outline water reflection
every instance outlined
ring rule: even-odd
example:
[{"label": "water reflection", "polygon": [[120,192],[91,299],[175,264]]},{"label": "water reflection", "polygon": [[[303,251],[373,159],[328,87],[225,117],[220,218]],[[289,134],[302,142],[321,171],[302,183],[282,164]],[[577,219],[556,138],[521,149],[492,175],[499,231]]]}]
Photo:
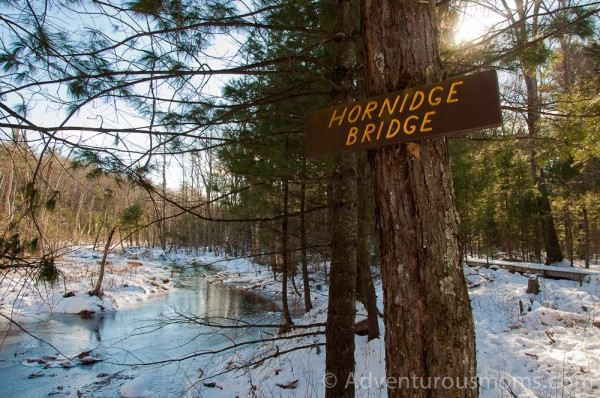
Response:
[{"label": "water reflection", "polygon": [[[184,276],[180,282],[186,288],[179,288],[157,296],[132,309],[84,318],[76,315],[55,315],[23,324],[25,328],[36,336],[52,344],[53,348],[6,324],[0,324],[0,377],[3,381],[1,397],[38,397],[50,394],[57,397],[82,394],[97,397],[118,397],[119,385],[137,374],[141,368],[132,368],[123,364],[144,363],[182,357],[190,353],[223,347],[234,339],[246,338],[263,332],[258,330],[234,330],[218,331],[190,322],[182,323],[177,314],[196,315],[206,318],[231,319],[243,319],[249,323],[267,320],[272,323],[280,322],[279,305],[256,294],[226,285],[208,283],[201,276]],[[200,368],[209,367],[211,358],[202,357],[153,369],[151,390],[163,396],[177,396],[182,390],[186,378],[195,376]],[[71,358],[89,349],[103,357],[104,361],[90,366],[77,366],[69,369],[58,366],[58,362],[64,360],[57,351]],[[27,360],[51,357],[45,365]],[[110,375],[101,380],[99,375]],[[34,373],[42,376],[30,378]]]}]

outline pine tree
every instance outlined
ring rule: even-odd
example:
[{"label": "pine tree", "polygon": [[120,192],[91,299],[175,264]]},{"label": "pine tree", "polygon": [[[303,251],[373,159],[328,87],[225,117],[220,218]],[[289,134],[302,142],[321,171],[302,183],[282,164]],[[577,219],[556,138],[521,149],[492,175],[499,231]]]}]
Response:
[{"label": "pine tree", "polygon": [[[475,380],[476,372],[474,324],[464,279],[458,243],[458,222],[454,201],[447,142],[444,138],[377,149],[369,154],[373,172],[378,218],[384,301],[386,358],[387,378],[399,382],[404,377],[413,376],[424,383],[434,377],[447,377],[456,380]],[[439,56],[437,39],[438,35],[434,6],[430,3],[409,1],[368,0],[363,3],[363,19],[364,61],[366,94],[370,96],[397,91],[408,87],[442,80],[443,74]],[[472,384],[466,388],[455,387],[446,390],[424,389],[416,385],[388,390],[389,397],[477,397],[477,388]]]}]

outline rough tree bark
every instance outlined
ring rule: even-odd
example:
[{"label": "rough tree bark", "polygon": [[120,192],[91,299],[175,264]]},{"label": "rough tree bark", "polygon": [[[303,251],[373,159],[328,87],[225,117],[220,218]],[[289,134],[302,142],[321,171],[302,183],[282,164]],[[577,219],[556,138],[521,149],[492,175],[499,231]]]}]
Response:
[{"label": "rough tree bark", "polygon": [[[374,181],[380,249],[382,260],[387,378],[395,385],[388,383],[388,397],[477,397],[475,342],[474,325],[459,252],[457,222],[447,142],[444,138],[383,148],[369,152]],[[442,80],[443,74],[439,56],[435,10],[433,3],[410,0],[364,0],[362,14],[365,84],[367,97]]]},{"label": "rough tree bark", "polygon": [[356,163],[354,155],[341,155],[334,160],[333,175],[334,186],[333,192],[332,245],[332,255],[330,277],[329,299],[326,332],[326,373],[334,375],[337,381],[336,385],[326,389],[326,398],[354,397],[354,384],[347,385],[347,381],[354,371],[355,362],[354,357],[355,346],[354,335],[356,307],[356,261],[357,229],[356,204]]},{"label": "rough tree bark", "polygon": [[376,301],[376,294],[371,271],[371,264],[370,227],[372,220],[372,209],[369,207],[371,186],[368,171],[368,164],[365,157],[361,156],[357,164],[358,175],[357,184],[357,215],[358,229],[357,256],[357,297],[363,304],[367,310],[368,341],[370,341],[380,336],[378,320],[378,313]]},{"label": "rough tree bark", "polygon": [[[351,397],[355,396],[354,385],[345,383],[354,372],[355,366],[354,353],[355,347],[354,334],[356,307],[356,272],[357,214],[356,158],[354,154],[338,155],[333,159],[332,193],[332,253],[328,313],[326,329],[326,372],[328,377],[325,381],[332,384],[326,388],[326,398]],[[336,46],[334,80],[337,86],[333,94],[333,103],[341,103],[349,101],[354,90],[353,79],[353,71],[356,63],[355,28],[355,6],[351,0],[338,0],[338,18],[335,30]],[[338,383],[332,383],[331,377]]]}]

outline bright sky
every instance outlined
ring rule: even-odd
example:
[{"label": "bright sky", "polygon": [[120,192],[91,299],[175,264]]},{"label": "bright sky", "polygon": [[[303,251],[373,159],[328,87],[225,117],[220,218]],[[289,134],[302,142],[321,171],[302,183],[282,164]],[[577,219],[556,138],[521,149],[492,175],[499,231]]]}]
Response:
[{"label": "bright sky", "polygon": [[[149,121],[139,117],[134,110],[123,103],[106,103],[94,102],[83,107],[67,124],[71,126],[115,128],[131,128],[147,126]],[[459,44],[475,39],[485,33],[492,23],[489,14],[470,6],[460,21],[457,28],[456,39]],[[65,117],[65,109],[59,109],[58,105],[48,101],[36,95],[36,102],[27,117],[36,124],[44,126],[56,126],[62,123]],[[224,67],[222,60],[230,57],[233,52],[233,44],[221,35],[216,35],[214,41],[214,46],[208,51],[212,58],[203,60],[212,67],[216,69]],[[97,28],[109,26],[108,22],[100,16],[87,18],[81,14],[74,14],[76,19],[71,18],[67,15],[57,15],[55,23],[64,23],[68,20],[74,36],[81,31],[83,26],[93,26]],[[64,136],[75,142],[80,141],[96,146],[111,147],[115,138],[105,134],[89,132],[64,132]],[[126,140],[130,149],[142,151],[148,146],[148,136],[141,134],[123,134],[120,138]],[[169,188],[176,188],[181,183],[182,171],[180,162],[171,160],[170,175],[168,179]],[[202,94],[220,95],[220,87],[223,83],[217,76],[202,88]],[[63,89],[50,88],[56,90],[51,94],[62,97],[66,96]],[[172,89],[164,87],[162,92],[158,89],[161,96],[168,97]],[[22,102],[21,97],[12,94],[8,102]],[[5,5],[0,10],[8,16],[12,9]],[[123,34],[116,30],[112,30],[111,37],[116,38]],[[140,21],[132,20],[127,22],[134,26]],[[4,35],[8,31],[2,30],[0,34]],[[106,28],[106,33],[111,32],[111,28]],[[157,161],[162,161],[162,157],[158,157]],[[146,89],[140,86],[141,92]],[[139,42],[136,47],[141,47]]]},{"label": "bright sky", "polygon": [[[83,106],[65,125],[79,127],[126,129],[131,128],[147,128],[151,121],[139,116],[136,111],[122,101],[113,102],[94,101]],[[3,103],[14,109],[24,103],[28,104],[27,118],[36,125],[50,127],[61,125],[65,120],[67,113],[65,107],[49,99],[51,97],[67,99],[66,88],[53,85],[42,87],[36,94],[36,90],[23,90],[23,96],[16,94],[8,94],[2,98]],[[113,40],[121,40],[132,32],[125,33],[122,27],[111,27],[112,21],[101,15],[91,16],[87,14],[61,11],[52,13],[56,8],[50,8],[48,17],[44,22],[53,29],[68,29],[74,40],[85,31],[85,26],[101,30]],[[209,65],[213,69],[226,68],[222,60],[229,59],[234,52],[232,43],[225,41],[224,36],[216,34],[213,39],[214,45],[206,51],[207,57],[198,54],[198,62]],[[114,148],[115,137],[106,133],[67,131],[57,135],[74,143],[78,142],[105,148]],[[128,134],[122,133],[119,138],[127,143],[127,149],[143,152],[149,147],[148,134]],[[223,82],[219,76],[214,76],[206,83],[194,87],[199,90],[201,95],[218,96]],[[182,170],[179,162],[166,158],[169,165],[168,187],[173,188],[180,186]],[[128,53],[147,49],[148,44],[146,39],[139,39],[117,49],[126,59]],[[0,12],[8,19],[19,21],[23,16],[17,8],[3,3],[0,7]],[[6,46],[13,40],[9,37],[14,34],[6,23],[0,23],[0,34],[3,42]],[[158,95],[164,98],[172,97],[174,93],[172,88],[160,83],[154,88]],[[144,21],[124,18],[127,25],[140,29],[144,29]],[[172,110],[176,105],[164,101],[161,105],[161,111]],[[148,89],[148,84],[138,84],[135,91],[144,94]],[[31,140],[37,137],[37,133],[27,132]],[[157,156],[152,162],[162,162],[162,156]],[[12,136],[10,131],[4,131],[2,135],[6,137]],[[130,44],[137,49],[132,51],[127,47]],[[3,74],[1,79],[9,79],[8,74]],[[121,69],[126,70],[128,65],[120,65]],[[188,97],[194,101],[199,98]],[[156,138],[152,143],[156,145]]]},{"label": "bright sky", "polygon": [[494,15],[488,10],[472,5],[468,5],[463,15],[457,24],[456,29],[455,40],[457,44],[463,44],[475,40],[485,34],[499,19],[499,15]]}]

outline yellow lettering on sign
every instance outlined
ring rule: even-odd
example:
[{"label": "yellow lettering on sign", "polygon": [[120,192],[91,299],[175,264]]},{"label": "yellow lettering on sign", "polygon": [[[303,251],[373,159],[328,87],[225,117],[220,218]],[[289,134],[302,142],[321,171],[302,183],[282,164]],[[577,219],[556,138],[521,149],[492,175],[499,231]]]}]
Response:
[{"label": "yellow lettering on sign", "polygon": [[392,115],[396,107],[399,100],[400,96],[396,96],[393,106],[391,106],[389,97],[384,99],[379,113],[378,116],[381,117],[386,107],[389,114],[390,115]]},{"label": "yellow lettering on sign", "polygon": [[352,145],[357,141],[357,137],[358,129],[357,127],[351,127],[347,137],[346,146],[348,146]]},{"label": "yellow lettering on sign", "polygon": [[355,123],[358,119],[362,110],[362,106],[360,104],[356,104],[349,113],[348,116],[348,122],[351,123]]},{"label": "yellow lettering on sign", "polygon": [[399,113],[402,113],[404,109],[406,103],[409,96],[409,95],[410,94],[406,93],[402,103],[401,107],[399,111]]},{"label": "yellow lettering on sign", "polygon": [[380,124],[377,135],[376,139],[379,140],[380,138],[381,133],[384,125],[386,123],[383,121],[381,121]]},{"label": "yellow lettering on sign", "polygon": [[[425,98],[425,96],[423,92],[421,91],[416,91],[414,95],[413,99],[409,108],[410,112],[411,111],[418,109],[422,104]],[[419,102],[417,104],[416,102],[417,98],[420,98]]]},{"label": "yellow lettering on sign", "polygon": [[362,117],[361,120],[365,120],[365,117],[369,116],[368,117],[370,120],[371,118],[371,112],[377,108],[379,104],[378,105],[377,101],[369,101],[365,109]]},{"label": "yellow lettering on sign", "polygon": [[362,144],[365,140],[365,137],[369,142],[371,141],[370,134],[374,132],[376,127],[376,125],[372,123],[370,123],[366,125],[365,130],[362,137],[361,142]]},{"label": "yellow lettering on sign", "polygon": [[441,103],[442,99],[442,97],[440,96],[433,98],[432,97],[435,91],[443,91],[443,87],[441,86],[434,86],[430,91],[428,97],[428,101],[430,105],[435,106],[439,105]]},{"label": "yellow lettering on sign", "polygon": [[[392,138],[400,131],[401,125],[400,121],[397,119],[392,119],[388,128],[387,135],[386,133],[386,138]],[[392,129],[394,125],[396,125],[396,129],[392,132]]]},{"label": "yellow lettering on sign", "polygon": [[339,121],[338,126],[342,126],[342,122],[345,116],[347,111],[347,107],[344,107],[342,115],[338,116],[336,116],[337,114],[337,109],[334,109],[328,128],[331,128],[332,124],[336,121]]},{"label": "yellow lettering on sign", "polygon": [[457,94],[457,92],[455,88],[456,86],[464,83],[464,81],[459,81],[452,83],[449,90],[446,103],[454,103],[459,101],[459,99],[457,98],[453,98],[453,95]]},{"label": "yellow lettering on sign", "polygon": [[431,127],[425,128],[425,125],[431,122],[430,116],[435,114],[437,112],[433,111],[429,111],[431,112],[426,112],[423,118],[421,125],[420,132],[426,132],[434,130]]},{"label": "yellow lettering on sign", "polygon": [[[349,124],[345,146],[351,146],[359,143],[364,143],[386,139],[392,139],[397,136],[400,131],[407,135],[411,135],[416,132],[425,133],[433,131],[432,125],[436,111],[423,112],[429,107],[436,107],[444,103],[454,103],[459,102],[459,86],[463,84],[463,79],[450,84],[447,93],[445,86],[437,85],[428,90],[417,90],[413,93],[407,92],[398,95],[394,98],[386,98],[371,100],[365,103],[358,103],[333,110],[329,123],[329,128],[340,127],[345,124]],[[390,116],[396,113],[402,114],[406,108],[408,115],[404,118],[392,118],[388,120],[377,120],[383,116],[387,119],[386,114]],[[419,113],[425,112],[421,116],[410,112]],[[421,108],[425,108],[420,112],[414,112]],[[375,119],[374,123],[367,122]],[[356,123],[360,126],[351,126]]]},{"label": "yellow lettering on sign", "polygon": [[413,119],[414,119],[418,120],[418,116],[412,115],[408,117],[407,117],[404,123],[404,132],[409,135],[413,133],[416,129],[416,126],[413,124],[409,126],[409,121]]}]

